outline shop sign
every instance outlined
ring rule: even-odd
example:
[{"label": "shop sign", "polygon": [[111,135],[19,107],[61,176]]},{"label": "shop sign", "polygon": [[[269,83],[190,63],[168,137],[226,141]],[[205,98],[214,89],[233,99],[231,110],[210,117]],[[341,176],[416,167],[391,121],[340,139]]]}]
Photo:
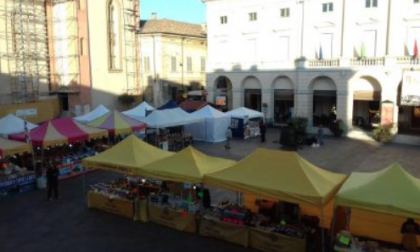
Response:
[{"label": "shop sign", "polygon": [[37,116],[37,109],[27,109],[25,110],[16,110],[15,114],[17,114],[15,115],[19,117],[26,116]]},{"label": "shop sign", "polygon": [[420,106],[420,72],[414,71],[406,71],[403,76],[403,80],[401,92],[401,105],[406,106]]},{"label": "shop sign", "polygon": [[217,96],[216,99],[216,105],[225,106],[226,104],[226,96]]},{"label": "shop sign", "polygon": [[2,181],[0,181],[0,190],[8,189],[9,188],[13,188],[17,186],[20,186],[25,185],[31,183],[35,183],[35,175],[33,174],[29,174],[31,175],[27,175],[13,179]]},{"label": "shop sign", "polygon": [[383,102],[381,108],[381,125],[386,125],[393,124],[394,110],[394,104],[390,102]]},{"label": "shop sign", "polygon": [[234,129],[238,128],[239,124],[239,119],[233,118],[231,120],[231,128]]}]

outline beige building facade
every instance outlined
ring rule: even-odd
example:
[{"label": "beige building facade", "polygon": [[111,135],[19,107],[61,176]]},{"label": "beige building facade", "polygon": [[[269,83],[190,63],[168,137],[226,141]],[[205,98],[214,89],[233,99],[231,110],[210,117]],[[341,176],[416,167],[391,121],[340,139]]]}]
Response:
[{"label": "beige building facade", "polygon": [[[0,103],[9,105],[18,104],[31,104],[35,109],[39,100],[52,99],[58,99],[59,110],[67,115],[80,115],[89,111],[98,105],[103,104],[111,108],[118,107],[117,99],[120,94],[127,93],[134,95],[140,95],[139,68],[136,34],[138,28],[139,12],[139,2],[128,0],[70,0],[66,1],[56,0],[1,0],[0,39]],[[51,118],[42,118],[46,120]]]},{"label": "beige building facade", "polygon": [[179,101],[183,99],[188,91],[199,90],[204,88],[206,81],[206,75],[205,70],[206,65],[207,49],[206,34],[203,26],[164,19],[157,19],[156,14],[152,14],[151,20],[142,20],[139,35],[139,45],[141,57],[141,86],[144,87],[144,97],[146,101],[151,103],[155,106],[160,106],[170,100]]},{"label": "beige building facade", "polygon": [[[263,111],[267,120],[276,124],[284,123],[290,116],[307,117],[314,132],[320,124],[327,124],[336,119],[343,119],[349,134],[361,130],[368,130],[380,124],[391,123],[398,127],[400,133],[418,133],[420,129],[420,90],[418,73],[419,65],[417,44],[420,40],[420,4],[415,0],[392,0],[388,1],[364,0],[302,0],[298,1],[282,0],[205,0],[207,11],[208,39],[208,53],[207,86],[210,100],[215,100],[220,96],[227,96],[229,109],[244,106]],[[415,86],[411,99],[407,93],[410,86]]]}]

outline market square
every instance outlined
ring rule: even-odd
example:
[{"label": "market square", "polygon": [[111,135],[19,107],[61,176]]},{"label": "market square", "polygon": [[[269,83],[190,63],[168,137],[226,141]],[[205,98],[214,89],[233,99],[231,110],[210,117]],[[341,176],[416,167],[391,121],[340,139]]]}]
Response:
[{"label": "market square", "polygon": [[420,0],[176,0],[0,0],[0,238],[0,251],[254,251],[277,252],[419,252],[420,232],[420,64],[418,43],[420,39]]}]

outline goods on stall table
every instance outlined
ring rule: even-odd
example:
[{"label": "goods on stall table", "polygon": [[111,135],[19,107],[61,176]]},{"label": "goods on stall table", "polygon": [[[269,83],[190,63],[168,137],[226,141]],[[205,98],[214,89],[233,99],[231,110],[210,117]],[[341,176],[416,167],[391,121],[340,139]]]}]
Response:
[{"label": "goods on stall table", "polygon": [[334,251],[339,252],[361,252],[370,251],[393,252],[403,252],[405,251],[393,248],[389,248],[381,246],[380,242],[367,240],[365,241],[360,241],[359,238],[353,236],[349,231],[344,230],[336,234],[334,247]]},{"label": "goods on stall table", "polygon": [[0,195],[6,195],[12,193],[20,193],[25,192],[36,189],[36,178],[35,173],[29,171],[25,168],[21,168],[11,163],[6,163],[6,162],[0,165]]}]

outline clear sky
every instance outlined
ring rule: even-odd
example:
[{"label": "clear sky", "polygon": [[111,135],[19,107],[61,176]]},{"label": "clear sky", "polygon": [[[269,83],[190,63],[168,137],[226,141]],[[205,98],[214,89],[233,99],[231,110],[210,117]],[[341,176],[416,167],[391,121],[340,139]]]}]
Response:
[{"label": "clear sky", "polygon": [[150,19],[151,13],[156,12],[158,19],[165,19],[163,18],[185,22],[192,23],[200,24],[205,22],[205,5],[199,0],[140,0],[140,5],[141,9],[140,18],[144,20]]}]

